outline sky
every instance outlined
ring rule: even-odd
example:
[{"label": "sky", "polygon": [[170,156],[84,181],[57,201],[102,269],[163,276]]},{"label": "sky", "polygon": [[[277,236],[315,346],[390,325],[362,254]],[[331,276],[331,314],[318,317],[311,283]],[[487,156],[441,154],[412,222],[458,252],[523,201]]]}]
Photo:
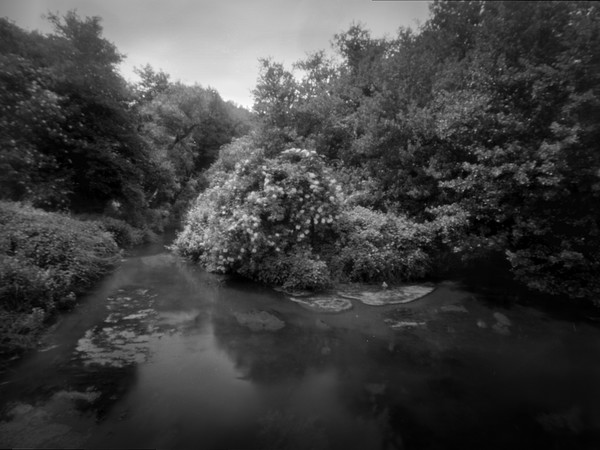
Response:
[{"label": "sky", "polygon": [[400,27],[416,28],[427,20],[429,3],[425,1],[320,0],[65,0],[0,0],[0,17],[6,17],[21,28],[47,33],[53,30],[42,16],[49,12],[63,14],[75,8],[81,17],[98,16],[102,17],[103,37],[112,42],[126,57],[119,70],[127,80],[137,81],[133,69],[148,64],[171,75],[172,80],[215,88],[223,98],[249,108],[253,104],[251,92],[257,81],[260,58],[270,57],[290,68],[293,63],[318,50],[330,50],[333,36],[347,30],[353,22],[362,24],[371,31],[373,37],[395,36]]}]

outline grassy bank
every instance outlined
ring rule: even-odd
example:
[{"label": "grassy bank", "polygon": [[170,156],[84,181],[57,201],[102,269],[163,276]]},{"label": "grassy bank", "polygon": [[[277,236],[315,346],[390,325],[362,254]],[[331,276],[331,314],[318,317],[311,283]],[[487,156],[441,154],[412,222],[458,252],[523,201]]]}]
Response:
[{"label": "grassy bank", "polygon": [[72,308],[78,295],[86,291],[100,277],[109,271],[119,260],[120,252],[114,235],[101,223],[94,221],[81,221],[62,214],[47,212],[18,203],[0,202],[0,359],[16,354],[35,346],[40,332],[51,320],[57,310]]}]

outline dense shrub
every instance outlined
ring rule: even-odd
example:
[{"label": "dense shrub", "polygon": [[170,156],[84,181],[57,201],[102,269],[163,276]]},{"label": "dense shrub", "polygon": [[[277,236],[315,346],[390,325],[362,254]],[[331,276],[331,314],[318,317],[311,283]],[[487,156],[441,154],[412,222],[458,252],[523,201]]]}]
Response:
[{"label": "dense shrub", "polygon": [[332,172],[314,151],[290,149],[273,158],[266,158],[261,151],[250,151],[248,146],[239,142],[233,145],[241,148],[246,158],[241,160],[233,152],[222,152],[221,159],[210,170],[211,187],[201,194],[189,213],[184,230],[177,238],[174,247],[179,253],[199,262],[210,271],[235,273],[273,285],[280,285],[287,289],[323,289],[335,279],[358,281],[396,281],[422,277],[430,266],[427,251],[437,234],[437,226],[417,224],[402,216],[381,213],[355,204],[342,194],[342,187],[333,177]]},{"label": "dense shrub", "polygon": [[0,255],[0,296],[2,299],[2,307],[10,310],[17,311],[29,310],[32,307],[36,307],[44,305],[48,308],[52,301],[53,293],[51,289],[57,289],[56,283],[51,278],[49,271],[43,269],[35,265],[30,264],[17,257],[4,255]]},{"label": "dense shrub", "polygon": [[345,199],[345,205],[349,207],[356,206],[361,206],[371,209],[384,206],[383,199],[384,195],[382,187],[376,179],[370,176],[368,172],[363,168],[338,166],[335,170],[335,177],[340,182]]},{"label": "dense shrub", "polygon": [[218,159],[209,171],[213,174],[219,171],[226,173],[235,170],[236,166],[257,153],[257,151],[253,144],[252,137],[248,135],[241,138],[235,139],[229,144],[223,146],[219,151]]},{"label": "dense shrub", "polygon": [[0,308],[0,355],[12,354],[16,352],[34,348],[37,344],[37,339],[47,317],[48,313],[41,308],[32,308],[31,313],[23,313],[10,311]]},{"label": "dense shrub", "polygon": [[551,249],[549,245],[538,244],[525,250],[507,251],[506,254],[517,279],[531,288],[539,291],[557,295],[565,294],[572,298],[586,298],[591,299],[598,303],[598,293],[600,293],[600,280],[598,276],[600,272],[600,255],[589,252],[591,257],[566,245],[564,249],[557,246]]},{"label": "dense shrub", "polygon": [[268,284],[281,286],[287,290],[303,290],[307,289],[316,290],[324,289],[331,284],[331,280],[329,268],[325,262],[319,259],[319,256],[305,249],[300,249],[288,255],[276,255],[266,258],[258,269],[257,278],[261,281]]},{"label": "dense shrub", "polygon": [[[250,153],[248,158],[235,164],[234,170],[228,173],[223,171],[213,173],[211,187],[201,194],[189,213],[184,231],[178,236],[174,246],[179,253],[197,260],[209,270],[219,272],[236,272],[251,278],[295,287],[320,288],[328,282],[325,265],[315,264],[314,248],[318,248],[339,218],[341,203],[340,187],[315,151],[288,149],[274,159],[265,158],[260,151]],[[311,267],[310,271],[301,269]]]},{"label": "dense shrub", "polygon": [[336,244],[336,251],[331,259],[331,266],[339,278],[347,278],[353,281],[395,281],[423,277],[429,268],[429,257],[424,250],[432,240],[432,233],[426,226],[418,224],[404,217],[390,213],[386,214],[357,206],[342,213],[338,227],[339,238]]},{"label": "dense shrub", "polygon": [[141,244],[144,240],[144,231],[133,227],[126,222],[122,220],[109,217],[103,217],[99,219],[100,226],[106,231],[110,233],[119,247],[124,248],[129,248]]},{"label": "dense shrub", "polygon": [[204,172],[195,177],[191,177],[188,181],[184,183],[182,189],[176,197],[171,207],[169,216],[170,224],[182,224],[184,221],[187,213],[201,191],[208,187],[208,183],[204,174]]},{"label": "dense shrub", "polygon": [[39,307],[45,310],[51,310],[55,304],[59,306],[72,302],[76,294],[81,292],[118,261],[119,250],[111,235],[103,230],[97,223],[77,221],[61,214],[46,212],[16,203],[0,202],[0,308],[16,311],[30,311],[32,307]]}]

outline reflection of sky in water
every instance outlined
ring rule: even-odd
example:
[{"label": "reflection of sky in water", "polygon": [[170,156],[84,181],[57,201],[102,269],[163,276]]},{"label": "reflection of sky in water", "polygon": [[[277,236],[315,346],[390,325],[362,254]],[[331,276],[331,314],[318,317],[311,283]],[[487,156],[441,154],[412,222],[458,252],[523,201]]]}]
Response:
[{"label": "reflection of sky in water", "polygon": [[[295,449],[508,448],[593,448],[600,440],[600,334],[597,326],[581,321],[558,320],[533,308],[518,306],[507,308],[483,302],[453,285],[443,285],[425,299],[409,305],[376,307],[353,302],[353,309],[340,314],[316,314],[263,287],[213,276],[152,249],[153,255],[131,257],[82,304],[62,321],[50,337],[46,349],[24,360],[0,388],[0,406],[17,405],[12,422],[0,423],[1,445],[24,434],[34,423],[39,436],[50,436],[48,430],[65,432],[49,440],[27,441],[36,444],[84,443],[86,447]],[[59,392],[73,392],[73,399],[56,401]]]}]

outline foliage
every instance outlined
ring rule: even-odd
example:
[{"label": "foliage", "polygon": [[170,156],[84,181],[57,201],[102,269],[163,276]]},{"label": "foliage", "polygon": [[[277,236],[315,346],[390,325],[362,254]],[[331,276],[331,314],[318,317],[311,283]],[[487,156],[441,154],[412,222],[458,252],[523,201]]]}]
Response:
[{"label": "foliage", "polygon": [[2,301],[0,307],[10,311],[28,311],[36,307],[50,312],[55,306],[65,306],[74,300],[75,295],[84,291],[92,282],[105,273],[118,261],[119,251],[111,235],[105,232],[95,222],[81,222],[60,214],[47,212],[17,203],[0,202],[0,297]]},{"label": "foliage", "polygon": [[346,278],[352,281],[397,281],[423,277],[427,273],[430,262],[429,257],[425,250],[432,240],[431,232],[425,226],[414,223],[407,218],[390,213],[386,214],[358,206],[343,212],[337,225],[339,236],[335,246],[336,250],[332,258],[331,265],[340,278]]},{"label": "foliage", "polygon": [[259,79],[253,93],[255,100],[253,109],[257,112],[260,122],[261,129],[257,141],[258,146],[265,149],[267,156],[275,156],[285,145],[294,141],[293,133],[294,123],[293,109],[296,101],[297,91],[296,83],[291,72],[285,70],[282,64],[274,62],[269,59],[261,59]]},{"label": "foliage", "polygon": [[600,292],[596,277],[600,259],[598,174],[600,169],[600,156],[596,150],[600,129],[597,122],[600,112],[598,97],[597,53],[595,49],[600,38],[600,16],[595,5],[580,3],[506,3],[476,5],[467,16],[444,4],[439,8],[446,27],[451,24],[470,34],[462,67],[449,66],[444,75],[445,80],[454,79],[466,71],[471,78],[468,86],[456,81],[438,94],[435,116],[445,119],[444,127],[437,131],[439,141],[446,147],[458,149],[453,158],[439,163],[435,175],[447,201],[452,201],[471,217],[471,232],[505,250],[516,276],[531,287],[549,293],[591,298]]},{"label": "foliage", "polygon": [[[416,31],[402,29],[392,38],[377,38],[357,23],[332,38],[333,57],[319,50],[288,68],[270,59],[262,60],[254,94],[258,125],[251,135],[254,115],[222,99],[213,89],[170,82],[168,75],[149,66],[137,70],[141,81],[129,87],[115,69],[123,57],[103,36],[99,17],[80,19],[74,12],[48,16],[56,31],[48,36],[23,31],[3,18],[0,24],[0,198],[26,201],[46,209],[110,215],[104,226],[123,244],[136,241],[124,222],[142,228],[151,221],[159,230],[167,220],[177,218],[202,189],[176,245],[180,252],[194,258],[212,270],[236,272],[260,280],[294,286],[322,286],[330,276],[369,280],[420,276],[438,255],[452,252],[478,259],[504,253],[517,278],[539,291],[593,299],[600,291],[596,275],[600,266],[600,70],[600,10],[595,2],[432,2],[430,19]],[[11,280],[29,277],[33,296],[48,283],[46,268],[26,267],[7,253],[2,261]]]},{"label": "foliage", "polygon": [[73,306],[77,295],[85,291],[95,281],[117,263],[120,257],[118,248],[110,234],[104,231],[100,224],[90,221],[79,221],[62,214],[47,212],[23,204],[0,201],[0,354],[14,354],[35,347],[40,333],[56,310]]},{"label": "foliage", "polygon": [[329,268],[325,261],[319,259],[319,256],[305,248],[295,248],[292,254],[280,255],[275,255],[266,257],[259,266],[256,277],[260,281],[270,285],[281,286],[285,289],[290,291],[301,290],[321,290],[329,286],[332,282]]},{"label": "foliage", "polygon": [[544,292],[565,294],[575,298],[588,298],[595,299],[597,294],[600,290],[600,282],[597,275],[600,270],[600,259],[596,253],[593,260],[584,253],[573,250],[569,243],[563,243],[564,247],[553,248],[543,244],[531,245],[527,250],[507,251],[507,257],[517,277],[532,288]]},{"label": "foliage", "polygon": [[340,182],[345,200],[345,205],[349,207],[356,206],[362,206],[366,208],[373,209],[382,204],[384,194],[381,190],[380,181],[372,176],[364,167],[360,167],[337,165],[334,172],[336,179]]},{"label": "foliage", "polygon": [[250,158],[257,152],[252,137],[247,135],[241,138],[234,139],[231,143],[225,145],[220,148],[218,158],[208,171],[208,175],[214,177],[219,176],[219,173],[226,174],[233,171],[237,165]]},{"label": "foliage", "polygon": [[71,10],[63,16],[49,13],[48,18],[54,27],[54,33],[47,35],[22,30],[5,19],[0,19],[0,67],[0,158],[0,198],[15,201],[26,201],[47,210],[71,211],[80,214],[101,214],[112,208],[112,215],[136,227],[155,226],[160,231],[165,212],[169,215],[172,204],[181,209],[189,190],[195,188],[201,173],[215,158],[220,146],[249,131],[251,116],[248,111],[222,100],[215,90],[169,82],[169,75],[147,65],[139,70],[140,82],[129,86],[117,71],[123,57],[114,45],[102,37],[101,19],[97,17],[82,18]]},{"label": "foliage", "polygon": [[133,227],[124,221],[111,217],[103,216],[98,221],[101,228],[111,234],[117,245],[121,248],[130,248],[140,244],[144,241],[144,231]]},{"label": "foliage", "polygon": [[435,239],[437,230],[391,213],[385,214],[347,202],[342,187],[334,178],[334,173],[314,151],[295,149],[284,150],[274,158],[266,158],[262,150],[253,150],[248,140],[234,142],[221,150],[221,158],[210,170],[211,187],[200,196],[188,216],[185,228],[176,240],[175,247],[181,254],[196,260],[211,271],[237,273],[269,284],[280,285],[287,289],[323,289],[333,281],[342,279],[369,281],[396,281],[422,277],[429,268],[429,257],[426,252]]},{"label": "foliage", "polygon": [[[319,51],[294,65],[295,73],[272,61],[264,62],[254,95],[262,120],[256,142],[274,143],[272,151],[299,145],[315,148],[336,170],[354,204],[407,217],[430,230],[434,251],[451,251],[474,257],[487,257],[498,252],[505,254],[516,277],[535,289],[554,294],[591,298],[600,294],[596,278],[600,256],[600,154],[596,149],[600,138],[600,80],[598,48],[600,44],[600,10],[594,2],[432,2],[430,19],[416,32],[400,29],[396,38],[376,39],[359,24],[333,37],[334,59]],[[371,260],[366,273],[379,267]]]},{"label": "foliage", "polygon": [[47,36],[24,32],[4,19],[0,23],[1,32],[7,37],[2,49],[3,69],[0,79],[0,94],[2,104],[7,106],[0,115],[3,144],[0,157],[4,169],[0,181],[5,188],[1,196],[11,200],[26,200],[46,209],[73,209],[79,211],[101,211],[108,202],[116,199],[134,211],[144,206],[144,177],[152,168],[145,164],[146,159],[143,147],[135,132],[134,123],[128,112],[129,95],[126,84],[117,71],[117,65],[122,58],[113,45],[101,37],[102,28],[98,17],[81,19],[72,11],[61,17],[51,14],[49,18],[55,28],[55,35]]},{"label": "foliage", "polygon": [[140,119],[139,132],[149,151],[149,157],[160,170],[150,187],[152,194],[149,199],[149,207],[170,207],[175,221],[182,215],[182,211],[188,208],[190,200],[196,197],[203,186],[200,175],[216,158],[220,147],[249,131],[249,114],[245,115],[235,106],[222,100],[218,92],[197,85],[187,86],[180,83],[168,83],[164,76],[156,73],[147,65],[141,74],[143,79],[137,87],[139,94],[137,109]]},{"label": "foliage", "polygon": [[39,336],[44,327],[44,324],[47,319],[48,315],[42,308],[33,308],[30,313],[26,313],[10,311],[0,308],[0,355],[4,356],[8,356],[35,348],[38,342]]},{"label": "foliage", "polygon": [[151,101],[158,95],[166,91],[170,85],[170,75],[160,70],[157,72],[151,65],[147,64],[140,68],[135,68],[134,70],[141,80],[134,86],[135,93],[140,103],[146,103]]},{"label": "foliage", "polygon": [[[0,20],[0,33],[6,38],[0,56],[0,101],[3,106],[0,110],[0,186],[3,198],[28,198],[37,203],[42,203],[46,200],[51,203],[56,202],[59,206],[70,192],[60,173],[53,179],[49,179],[48,172],[55,171],[57,166],[57,156],[43,150],[44,143],[64,140],[62,128],[66,118],[60,107],[62,97],[50,89],[48,81],[49,70],[16,53],[10,53],[8,47],[13,37],[16,46],[19,38],[27,38],[24,32],[4,20]],[[34,45],[38,44],[39,38],[35,35],[31,39]]]},{"label": "foliage", "polygon": [[185,228],[176,240],[175,247],[180,253],[199,261],[211,271],[224,272],[236,272],[251,278],[277,280],[286,286],[300,286],[316,288],[326,284],[326,270],[316,263],[310,271],[303,272],[303,268],[310,266],[318,257],[314,252],[333,229],[333,225],[339,216],[341,201],[340,188],[319,156],[312,150],[288,149],[273,159],[265,158],[261,151],[256,151],[247,159],[237,163],[233,171],[222,176],[214,176],[215,181],[208,190],[201,194],[189,213]]}]

